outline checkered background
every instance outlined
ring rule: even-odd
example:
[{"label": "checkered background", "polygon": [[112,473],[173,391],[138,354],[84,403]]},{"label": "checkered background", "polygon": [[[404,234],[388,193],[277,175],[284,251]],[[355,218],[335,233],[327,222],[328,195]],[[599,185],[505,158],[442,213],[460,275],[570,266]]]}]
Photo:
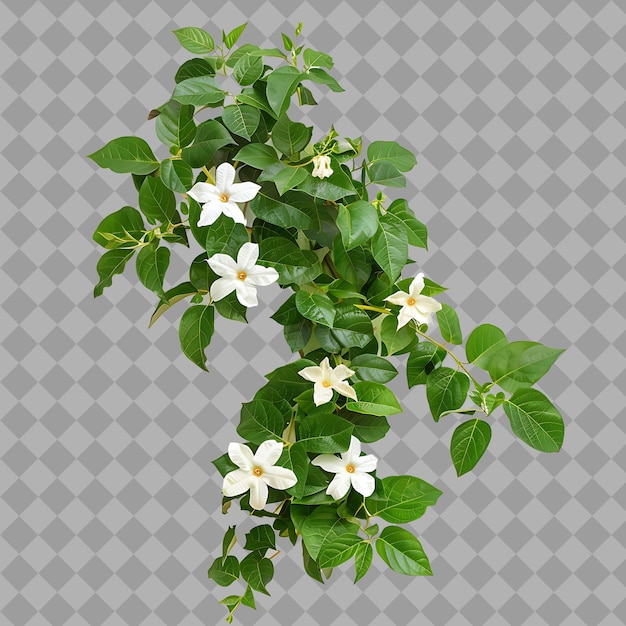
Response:
[{"label": "checkered background", "polygon": [[[276,286],[264,289],[249,326],[220,319],[210,350],[211,373],[200,372],[180,354],[176,327],[181,308],[146,329],[155,302],[130,272],[94,301],[95,266],[100,253],[90,236],[102,216],[137,200],[129,178],[98,169],[85,156],[116,136],[135,134],[156,140],[146,112],[168,98],[177,66],[188,57],[170,31],[188,25],[204,26],[214,34],[249,20],[245,41],[274,46],[302,20],[308,44],[333,54],[345,94],[318,91],[321,105],[305,112],[321,133],[333,122],[342,135],[398,140],[419,155],[405,195],[431,232],[431,250],[414,252],[419,268],[451,289],[444,297],[458,308],[465,333],[484,320],[501,326],[511,339],[527,338],[568,349],[540,385],[565,415],[566,437],[562,453],[542,456],[515,440],[501,414],[489,451],[473,474],[457,479],[446,449],[457,418],[450,416],[435,425],[428,416],[422,389],[408,390],[403,376],[392,383],[406,410],[392,419],[392,433],[369,449],[381,458],[379,474],[415,473],[445,491],[437,506],[412,525],[431,557],[434,577],[415,580],[390,572],[376,562],[367,577],[354,586],[350,567],[338,568],[324,587],[302,574],[299,550],[287,547],[278,559],[271,597],[259,597],[257,613],[241,607],[235,622],[262,625],[449,625],[606,626],[626,623],[626,543],[625,324],[626,7],[620,1],[360,0],[187,2],[149,1],[120,2],[6,0],[0,5],[2,142],[0,174],[3,198],[0,392],[4,419],[0,431],[1,623],[15,625],[205,625],[221,623],[225,613],[215,601],[230,592],[211,583],[205,574],[228,524],[252,525],[240,512],[219,513],[220,480],[210,462],[234,439],[239,407],[262,384],[262,375],[291,358],[278,325],[268,317],[285,297]],[[171,285],[183,275],[192,252],[173,258]]]}]

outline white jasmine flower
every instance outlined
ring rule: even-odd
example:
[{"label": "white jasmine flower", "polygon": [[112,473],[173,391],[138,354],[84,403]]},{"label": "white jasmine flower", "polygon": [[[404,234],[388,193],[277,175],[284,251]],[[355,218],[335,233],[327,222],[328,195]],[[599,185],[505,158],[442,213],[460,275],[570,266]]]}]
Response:
[{"label": "white jasmine flower", "polygon": [[332,454],[322,454],[312,460],[312,464],[320,467],[324,470],[336,474],[325,492],[336,500],[346,495],[351,486],[359,493],[364,496],[370,496],[375,488],[375,480],[368,472],[375,471],[378,459],[372,455],[361,456],[361,443],[356,437],[352,436],[350,446],[347,452],[341,454],[341,459]]},{"label": "white jasmine flower", "polygon": [[314,383],[314,402],[316,406],[327,403],[332,399],[333,389],[343,395],[356,401],[357,399],[356,392],[348,383],[344,381],[355,373],[344,365],[342,363],[333,369],[330,365],[328,357],[325,357],[320,364],[320,366],[312,366],[306,367],[298,372],[300,376]]},{"label": "white jasmine flower", "polygon": [[330,157],[326,155],[317,155],[313,157],[314,168],[312,172],[312,176],[322,179],[329,177],[334,173],[330,165],[331,164]]},{"label": "white jasmine flower", "polygon": [[442,305],[434,299],[428,296],[420,295],[424,287],[424,275],[420,272],[414,279],[409,287],[409,293],[399,291],[384,299],[394,304],[403,306],[398,315],[398,328],[404,327],[412,318],[421,324],[429,324],[431,320],[431,314],[441,310]]},{"label": "white jasmine flower", "polygon": [[235,168],[230,164],[226,162],[219,165],[216,170],[216,185],[199,181],[186,193],[202,205],[202,212],[197,226],[204,226],[212,224],[222,213],[231,218],[236,222],[246,224],[245,217],[237,203],[251,201],[256,195],[261,186],[251,182],[235,183]]},{"label": "white jasmine flower", "polygon": [[247,307],[258,305],[256,286],[266,286],[277,281],[279,276],[277,271],[273,268],[269,268],[256,264],[259,253],[259,245],[247,242],[242,245],[238,252],[236,261],[226,254],[220,253],[215,254],[207,261],[212,270],[220,276],[210,287],[210,294],[213,300],[217,301],[222,299],[235,290],[237,298],[241,304]]},{"label": "white jasmine flower", "polygon": [[282,453],[283,444],[273,440],[267,440],[260,444],[254,455],[248,445],[236,443],[229,443],[228,454],[232,462],[239,466],[239,469],[231,471],[224,477],[222,491],[225,496],[230,497],[240,495],[250,490],[250,506],[257,510],[263,509],[267,502],[268,494],[268,485],[276,489],[287,489],[297,484],[297,478],[293,471],[286,468],[274,465]]}]

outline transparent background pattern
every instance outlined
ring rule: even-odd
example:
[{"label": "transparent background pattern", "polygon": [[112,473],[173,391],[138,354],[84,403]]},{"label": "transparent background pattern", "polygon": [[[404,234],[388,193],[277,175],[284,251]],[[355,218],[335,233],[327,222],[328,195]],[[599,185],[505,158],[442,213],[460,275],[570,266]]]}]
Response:
[{"label": "transparent background pattern", "polygon": [[[422,388],[407,389],[403,376],[393,383],[406,411],[392,420],[392,434],[367,449],[381,458],[379,473],[415,473],[445,491],[436,507],[412,525],[432,559],[434,577],[412,580],[376,565],[356,586],[349,567],[339,568],[325,587],[303,575],[297,548],[281,553],[271,597],[259,597],[257,613],[241,608],[236,623],[267,625],[606,626],[626,623],[626,528],[625,323],[626,7],[621,1],[363,0],[180,2],[139,0],[122,2],[4,0],[0,7],[0,68],[2,231],[0,392],[3,420],[0,432],[1,623],[16,625],[204,625],[221,623],[225,612],[215,601],[231,591],[215,587],[205,575],[227,525],[237,522],[245,532],[252,522],[239,512],[219,513],[220,479],[210,462],[233,440],[240,403],[252,397],[267,372],[291,358],[278,325],[268,317],[285,297],[277,286],[265,289],[248,326],[220,319],[210,350],[211,373],[202,373],[179,353],[176,310],[146,329],[155,302],[132,275],[120,276],[97,302],[91,297],[99,253],[90,236],[103,215],[137,200],[128,178],[98,169],[85,156],[116,136],[136,134],[155,139],[146,111],[168,99],[176,66],[188,57],[170,31],[188,25],[204,26],[214,34],[249,20],[245,40],[272,47],[301,20],[310,46],[333,53],[345,94],[318,93],[321,105],[302,114],[324,134],[332,122],[342,135],[398,140],[419,154],[405,196],[432,233],[430,251],[414,251],[415,267],[450,288],[444,298],[458,307],[465,333],[484,320],[501,326],[511,339],[529,338],[568,349],[540,386],[557,403],[567,423],[563,452],[539,455],[514,439],[502,414],[489,451],[473,474],[457,479],[446,449],[457,418],[450,416],[435,425],[428,416]],[[172,283],[182,276],[191,254],[173,257]]]}]

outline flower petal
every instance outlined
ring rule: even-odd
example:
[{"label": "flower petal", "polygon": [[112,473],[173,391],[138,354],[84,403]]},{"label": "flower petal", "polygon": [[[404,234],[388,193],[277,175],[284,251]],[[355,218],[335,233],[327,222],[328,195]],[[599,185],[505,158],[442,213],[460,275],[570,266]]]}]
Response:
[{"label": "flower petal", "polygon": [[350,474],[343,472],[335,475],[325,492],[336,500],[340,499],[347,494],[350,488],[351,481],[350,480]]},{"label": "flower petal", "polygon": [[233,278],[237,276],[238,271],[238,267],[234,259],[228,255],[223,253],[216,253],[206,260],[213,271],[220,276],[224,277]]},{"label": "flower petal", "polygon": [[238,205],[233,202],[228,201],[224,203],[220,202],[222,211],[226,216],[231,218],[237,223],[246,224],[246,219]]},{"label": "flower petal", "polygon": [[246,307],[258,306],[257,292],[255,286],[244,280],[235,279],[235,286],[237,298],[242,305]]},{"label": "flower petal", "polygon": [[219,278],[213,282],[210,288],[210,292],[211,298],[215,301],[219,301],[236,289],[236,283],[239,282],[237,278]]},{"label": "flower petal", "polygon": [[245,182],[241,183],[237,183],[230,186],[230,200],[234,202],[247,202],[253,199],[257,194],[261,187],[260,185],[250,182]]},{"label": "flower petal", "polygon": [[216,172],[216,185],[220,194],[225,192],[229,195],[230,188],[234,182],[235,176],[235,169],[230,163],[224,162],[217,167]]},{"label": "flower petal", "polygon": [[424,275],[421,271],[416,276],[411,283],[409,287],[409,292],[410,296],[414,298],[421,293],[425,286]]},{"label": "flower petal", "polygon": [[235,442],[231,442],[228,447],[228,455],[231,461],[242,469],[249,470],[253,467],[254,459],[253,453],[247,445]]},{"label": "flower petal", "polygon": [[377,466],[378,458],[370,454],[368,455],[361,456],[356,460],[353,459],[354,466],[357,471],[366,472],[370,472],[375,470]]},{"label": "flower petal", "polygon": [[238,469],[227,473],[223,480],[222,493],[228,497],[233,497],[241,494],[247,491],[250,487],[250,483],[251,475],[249,471],[242,469]]},{"label": "flower petal", "polygon": [[267,286],[277,281],[279,277],[278,273],[274,268],[261,266],[262,265],[255,265],[247,270],[248,282],[260,286]]},{"label": "flower petal", "polygon": [[314,385],[314,402],[317,407],[328,402],[332,399],[333,395],[332,387],[326,387],[320,382],[316,382]]},{"label": "flower petal", "polygon": [[267,502],[268,496],[268,487],[266,482],[261,478],[255,478],[250,481],[250,504],[253,509],[260,510],[264,508]]},{"label": "flower petal", "polygon": [[253,463],[262,466],[262,468],[265,472],[267,467],[274,465],[281,455],[283,448],[283,443],[273,440],[266,440],[260,444],[255,454]]},{"label": "flower petal", "polygon": [[197,224],[199,226],[207,226],[213,224],[222,213],[222,209],[221,202],[212,200],[203,205],[200,217]]},{"label": "flower petal", "polygon": [[415,297],[416,302],[414,306],[421,312],[424,313],[433,313],[438,311],[442,309],[441,303],[430,297],[426,296],[419,295]]},{"label": "flower petal", "polygon": [[357,401],[357,396],[355,391],[347,382],[343,381],[338,381],[340,382],[333,383],[332,388],[342,395]]},{"label": "flower petal", "polygon": [[297,483],[297,477],[293,471],[283,467],[273,466],[271,468],[263,473],[262,477],[268,485],[276,489],[280,489],[282,490],[287,489],[293,486]]},{"label": "flower petal", "polygon": [[346,379],[352,376],[355,372],[343,364],[339,364],[333,370],[331,378],[331,382],[341,381]]},{"label": "flower petal", "polygon": [[246,242],[240,246],[237,256],[237,265],[247,273],[249,269],[255,266],[257,260],[259,255],[259,247],[257,243]]},{"label": "flower petal", "polygon": [[407,306],[403,306],[398,315],[397,329],[399,329],[406,325],[411,319],[414,319],[414,307]]},{"label": "flower petal", "polygon": [[299,371],[298,374],[307,380],[311,382],[318,382],[323,380],[323,374],[322,369],[318,366],[308,366]]},{"label": "flower petal", "polygon": [[402,291],[399,291],[385,298],[385,300],[390,302],[393,304],[404,306],[409,298],[408,294]]},{"label": "flower petal", "polygon": [[370,496],[374,492],[375,486],[375,482],[374,477],[367,473],[357,471],[351,475],[351,482],[354,489],[363,496]]},{"label": "flower petal", "polygon": [[349,448],[346,453],[342,453],[342,457],[346,463],[352,464],[357,463],[361,453],[361,441],[352,434]]},{"label": "flower petal", "polygon": [[212,184],[204,182],[198,182],[186,193],[199,203],[203,204],[212,200],[219,198],[219,192],[216,186]]},{"label": "flower petal", "polygon": [[322,454],[315,457],[311,462],[312,464],[320,467],[326,471],[334,473],[337,473],[345,471],[345,463],[343,460],[332,454]]}]

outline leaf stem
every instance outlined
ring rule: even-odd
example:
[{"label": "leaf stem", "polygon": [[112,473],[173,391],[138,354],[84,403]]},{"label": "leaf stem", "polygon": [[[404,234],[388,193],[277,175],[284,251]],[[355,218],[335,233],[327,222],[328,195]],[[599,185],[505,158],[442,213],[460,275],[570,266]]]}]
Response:
[{"label": "leaf stem", "polygon": [[215,185],[215,180],[214,178],[209,171],[206,166],[202,166],[202,169],[206,176],[209,183]]}]

